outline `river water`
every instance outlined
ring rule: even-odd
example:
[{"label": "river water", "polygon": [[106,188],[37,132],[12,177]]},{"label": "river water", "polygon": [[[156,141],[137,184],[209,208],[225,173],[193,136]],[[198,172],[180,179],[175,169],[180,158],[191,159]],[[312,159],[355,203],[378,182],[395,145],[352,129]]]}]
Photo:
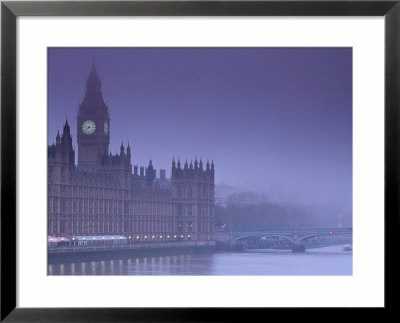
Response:
[{"label": "river water", "polygon": [[48,275],[55,275],[173,275],[232,275],[236,276],[243,275],[352,275],[352,251],[344,251],[342,246],[332,246],[323,248],[307,249],[305,253],[293,253],[288,250],[252,249],[242,252],[219,252],[208,254],[196,254],[190,255],[135,257],[110,260],[53,264],[48,264]]}]

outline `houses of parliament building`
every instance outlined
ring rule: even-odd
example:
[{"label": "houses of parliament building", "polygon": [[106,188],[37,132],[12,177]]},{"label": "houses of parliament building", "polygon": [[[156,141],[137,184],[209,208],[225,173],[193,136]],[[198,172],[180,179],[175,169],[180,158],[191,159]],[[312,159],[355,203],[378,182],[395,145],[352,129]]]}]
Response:
[{"label": "houses of parliament building", "polygon": [[48,146],[48,234],[55,237],[120,235],[130,239],[132,243],[137,242],[188,240],[197,241],[212,241],[214,222],[214,164],[195,159],[193,163],[172,160],[171,177],[167,179],[165,170],[161,170],[157,173],[150,160],[147,167],[132,166],[133,153],[129,144],[125,147],[122,143],[119,153],[113,154],[109,151],[110,135],[110,119],[109,110],[102,97],[101,82],[93,63],[86,85],[85,96],[78,109],[77,118],[77,139],[78,157],[75,165],[75,152],[69,124],[66,119],[62,133],[57,133],[55,143]]}]

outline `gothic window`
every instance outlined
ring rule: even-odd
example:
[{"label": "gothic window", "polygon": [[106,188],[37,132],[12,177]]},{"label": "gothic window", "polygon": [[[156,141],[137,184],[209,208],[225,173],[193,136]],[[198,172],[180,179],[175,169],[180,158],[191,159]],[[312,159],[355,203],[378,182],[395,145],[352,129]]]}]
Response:
[{"label": "gothic window", "polygon": [[66,180],[66,172],[64,167],[63,166],[61,173],[61,181],[64,183]]},{"label": "gothic window", "polygon": [[192,198],[192,188],[190,185],[188,188],[188,197],[191,198]]},{"label": "gothic window", "polygon": [[61,220],[60,223],[60,232],[63,233],[65,228],[65,220]]}]

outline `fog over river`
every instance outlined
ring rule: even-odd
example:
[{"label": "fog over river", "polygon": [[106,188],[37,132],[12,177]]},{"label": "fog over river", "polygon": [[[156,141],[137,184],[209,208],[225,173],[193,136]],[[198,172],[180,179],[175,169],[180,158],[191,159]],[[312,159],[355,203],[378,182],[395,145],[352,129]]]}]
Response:
[{"label": "fog over river", "polygon": [[352,251],[344,251],[343,245],[309,249],[304,253],[293,253],[289,250],[255,249],[250,249],[243,252],[219,252],[207,254],[200,254],[168,256],[135,257],[111,260],[52,264],[48,266],[48,275],[167,275],[192,275],[196,276],[205,275],[230,275],[234,276],[247,275],[352,275]]}]

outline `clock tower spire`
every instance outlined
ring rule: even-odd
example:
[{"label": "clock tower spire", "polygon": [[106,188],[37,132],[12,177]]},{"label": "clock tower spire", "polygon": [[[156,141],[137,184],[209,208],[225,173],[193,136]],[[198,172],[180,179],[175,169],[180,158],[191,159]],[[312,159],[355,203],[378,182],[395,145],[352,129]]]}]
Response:
[{"label": "clock tower spire", "polygon": [[96,166],[104,155],[108,155],[110,136],[110,118],[108,108],[103,99],[102,95],[101,82],[97,72],[96,66],[94,60],[86,83],[86,87],[85,96],[78,109],[77,122],[78,163],[78,168],[87,171],[95,170]]}]

